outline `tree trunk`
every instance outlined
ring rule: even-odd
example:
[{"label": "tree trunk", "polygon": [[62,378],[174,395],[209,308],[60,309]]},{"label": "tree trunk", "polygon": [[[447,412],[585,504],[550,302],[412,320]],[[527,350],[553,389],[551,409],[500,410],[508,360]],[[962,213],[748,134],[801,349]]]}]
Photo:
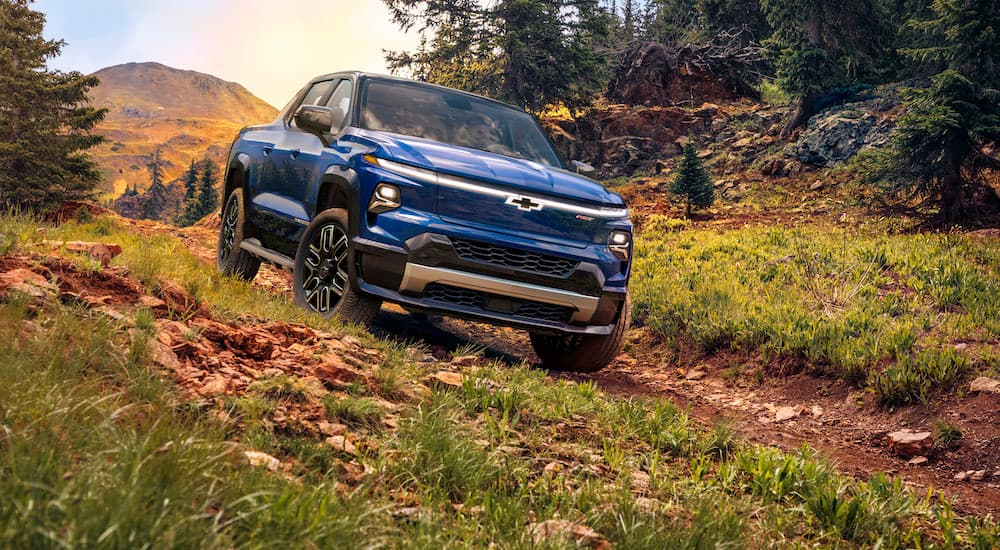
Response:
[{"label": "tree trunk", "polygon": [[810,119],[813,114],[813,108],[816,98],[815,94],[809,94],[799,99],[796,109],[792,116],[785,125],[781,132],[781,137],[786,140],[795,129],[805,124]]},{"label": "tree trunk", "polygon": [[940,216],[943,222],[948,223],[955,223],[963,221],[966,215],[966,211],[962,199],[962,191],[963,183],[960,169],[955,168],[949,174],[942,179],[940,211]]},{"label": "tree trunk", "polygon": [[[792,116],[782,129],[781,136],[783,139],[787,139],[795,129],[805,124],[813,114],[813,106],[817,97],[817,92],[812,92],[805,95],[799,99],[796,109]],[[814,47],[823,47],[821,30],[822,26],[819,14],[814,11],[806,17],[803,23],[803,31],[804,37],[809,44]]]}]

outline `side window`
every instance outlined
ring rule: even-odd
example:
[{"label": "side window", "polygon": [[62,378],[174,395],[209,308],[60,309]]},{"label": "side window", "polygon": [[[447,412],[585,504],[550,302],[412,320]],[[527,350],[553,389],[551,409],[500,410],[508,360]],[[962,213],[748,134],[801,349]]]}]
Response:
[{"label": "side window", "polygon": [[[301,103],[296,108],[296,110],[303,105],[320,105],[323,99],[330,90],[335,81],[323,81],[314,84],[305,95]],[[289,124],[295,128],[294,113],[293,111]]]},{"label": "side window", "polygon": [[333,133],[337,133],[343,128],[349,117],[353,87],[352,81],[344,78],[336,87],[326,104],[333,112],[333,123],[332,125]]}]

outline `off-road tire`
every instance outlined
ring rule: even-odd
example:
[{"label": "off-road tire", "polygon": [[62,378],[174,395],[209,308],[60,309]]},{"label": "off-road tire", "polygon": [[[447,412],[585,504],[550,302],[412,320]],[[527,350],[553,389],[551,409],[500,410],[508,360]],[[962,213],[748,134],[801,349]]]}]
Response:
[{"label": "off-road tire", "polygon": [[626,299],[612,333],[604,336],[592,335],[547,335],[530,333],[530,338],[534,351],[542,361],[544,367],[553,370],[587,373],[597,372],[606,367],[620,353],[625,334],[630,324],[630,300],[626,294]]},{"label": "off-road tire", "polygon": [[[293,288],[296,305],[327,317],[334,317],[345,322],[360,324],[369,324],[378,313],[382,300],[363,293],[355,287],[350,274],[351,267],[349,263],[353,257],[349,236],[349,215],[346,209],[329,209],[316,216],[307,228],[297,249],[293,274]],[[343,292],[335,297],[339,287]],[[322,292],[327,292],[325,300]]]},{"label": "off-road tire", "polygon": [[222,274],[250,282],[257,274],[261,263],[260,259],[249,252],[240,248],[240,244],[246,237],[246,231],[245,196],[242,188],[235,188],[227,199],[223,209],[217,246],[217,267]]}]

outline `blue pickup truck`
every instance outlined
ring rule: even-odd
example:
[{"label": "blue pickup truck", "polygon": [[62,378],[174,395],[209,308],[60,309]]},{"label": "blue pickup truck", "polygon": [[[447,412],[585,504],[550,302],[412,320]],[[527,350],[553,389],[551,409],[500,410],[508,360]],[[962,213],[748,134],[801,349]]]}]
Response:
[{"label": "blue pickup truck", "polygon": [[593,169],[575,160],[568,169],[535,119],[520,109],[477,95],[405,79],[345,71],[310,80],[272,123],[244,128],[231,147],[227,161],[217,258],[221,272],[250,281],[263,260],[292,270],[295,302],[310,311],[356,323],[371,322],[384,300],[411,309],[527,330],[542,364],[551,369],[591,372],[605,367],[619,352],[631,312],[627,293],[632,251],[632,225],[623,199],[580,173]]}]

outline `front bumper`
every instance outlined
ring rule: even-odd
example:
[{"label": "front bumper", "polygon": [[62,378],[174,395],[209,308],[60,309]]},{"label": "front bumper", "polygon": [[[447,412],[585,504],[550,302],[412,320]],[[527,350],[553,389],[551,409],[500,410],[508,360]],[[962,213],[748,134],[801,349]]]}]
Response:
[{"label": "front bumper", "polygon": [[[408,308],[548,334],[580,334],[607,335],[612,333],[625,299],[625,288],[607,287],[605,274],[596,263],[581,261],[564,273],[540,273],[535,270],[472,259],[457,252],[451,238],[441,234],[423,233],[406,241],[401,248],[358,237],[354,238],[356,281],[362,291]],[[510,247],[512,251],[549,257]]]}]

